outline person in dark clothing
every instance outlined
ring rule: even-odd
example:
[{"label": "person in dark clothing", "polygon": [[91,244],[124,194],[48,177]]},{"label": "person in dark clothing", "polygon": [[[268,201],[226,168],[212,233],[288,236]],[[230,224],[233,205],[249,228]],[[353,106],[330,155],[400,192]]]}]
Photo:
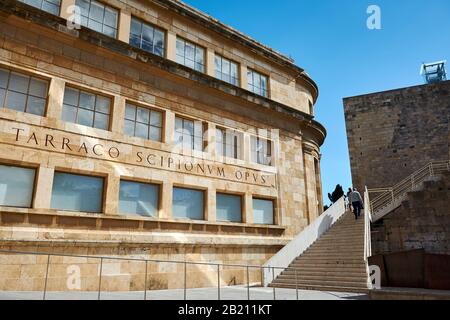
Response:
[{"label": "person in dark clothing", "polygon": [[357,190],[358,189],[354,188],[349,197],[350,203],[351,203],[353,208],[353,212],[355,216],[355,219],[359,219],[357,218],[360,217],[361,213],[361,211],[363,208],[363,200],[360,194]]}]

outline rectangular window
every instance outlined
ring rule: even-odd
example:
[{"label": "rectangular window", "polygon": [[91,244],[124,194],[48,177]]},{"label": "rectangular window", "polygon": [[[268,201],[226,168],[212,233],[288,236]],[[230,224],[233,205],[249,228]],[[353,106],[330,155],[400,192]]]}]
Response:
[{"label": "rectangular window", "polygon": [[216,193],[216,213],[217,221],[234,222],[242,222],[242,213],[241,196],[220,193]]},{"label": "rectangular window", "polygon": [[221,128],[216,127],[216,154],[219,156],[223,156],[235,159],[241,159],[241,149],[242,133],[237,132],[233,130]]},{"label": "rectangular window", "polygon": [[164,56],[165,48],[164,41],[165,43],[165,34],[163,30],[159,29],[148,24],[139,19],[132,17],[131,21],[130,40],[130,44],[136,47],[162,57]]},{"label": "rectangular window", "polygon": [[177,147],[183,150],[192,150],[203,151],[205,146],[204,135],[204,128],[205,124],[201,121],[197,121],[185,119],[180,117],[176,116],[175,121],[175,131],[174,135],[175,143]]},{"label": "rectangular window", "polygon": [[150,217],[158,217],[159,203],[159,187],[158,185],[126,181],[120,181],[119,202],[119,213],[127,215],[134,215]]},{"label": "rectangular window", "polygon": [[188,67],[200,72],[205,72],[205,62],[204,64],[205,56],[205,50],[201,47],[193,43],[180,38],[177,38],[176,50],[177,62]]},{"label": "rectangular window", "polygon": [[80,124],[86,126],[105,130],[109,130],[111,99],[103,96],[66,86],[64,96],[62,115],[62,120],[65,121]]},{"label": "rectangular window", "polygon": [[64,173],[60,172],[55,172],[53,186],[51,204],[51,208],[60,210],[96,213],[101,213],[102,211],[104,179],[99,177],[93,177],[75,174]]},{"label": "rectangular window", "polygon": [[253,198],[253,215],[254,223],[256,224],[260,224],[273,225],[274,223],[274,203],[272,200],[268,200],[260,199]]},{"label": "rectangular window", "polygon": [[48,89],[49,84],[48,81],[21,73],[0,68],[0,106],[6,108],[22,112],[43,116],[45,112],[45,108],[47,103]]},{"label": "rectangular window", "polygon": [[31,208],[31,205],[33,196],[35,176],[35,170],[31,169],[5,165],[0,165],[0,206],[20,207],[25,208]]},{"label": "rectangular window", "polygon": [[234,85],[239,86],[239,81],[238,64],[219,55],[215,55],[215,77],[226,82]]},{"label": "rectangular window", "polygon": [[42,10],[52,14],[55,15],[59,15],[60,12],[61,0],[19,0],[19,1],[24,3]]},{"label": "rectangular window", "polygon": [[111,37],[116,38],[117,34],[118,26],[118,10],[111,7],[103,4],[94,0],[76,0],[76,5],[80,8],[81,14],[81,25]]},{"label": "rectangular window", "polygon": [[204,192],[197,190],[182,188],[173,188],[173,217],[182,219],[199,220],[204,220]]},{"label": "rectangular window", "polygon": [[269,140],[254,136],[252,136],[251,139],[251,158],[252,162],[260,164],[269,166],[272,165],[272,142]]},{"label": "rectangular window", "polygon": [[155,141],[162,141],[163,113],[155,110],[141,107],[128,103],[126,103],[125,118],[124,133],[127,135]]},{"label": "rectangular window", "polygon": [[268,97],[268,77],[248,68],[247,74],[248,84],[248,90],[254,93],[264,97]]}]

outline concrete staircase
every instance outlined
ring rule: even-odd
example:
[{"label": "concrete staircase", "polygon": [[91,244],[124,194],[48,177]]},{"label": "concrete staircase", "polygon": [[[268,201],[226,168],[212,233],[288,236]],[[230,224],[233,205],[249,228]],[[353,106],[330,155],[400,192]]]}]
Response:
[{"label": "concrete staircase", "polygon": [[311,246],[291,263],[288,268],[281,273],[270,285],[271,287],[327,291],[367,293],[368,291],[366,263],[364,259],[364,217],[362,216],[356,221],[352,212],[347,212],[324,234]]}]

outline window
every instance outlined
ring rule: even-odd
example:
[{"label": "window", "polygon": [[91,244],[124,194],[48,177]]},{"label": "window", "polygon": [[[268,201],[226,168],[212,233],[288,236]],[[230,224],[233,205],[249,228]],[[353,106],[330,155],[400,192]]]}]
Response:
[{"label": "window", "polygon": [[61,0],[19,0],[19,1],[24,3],[42,10],[52,14],[55,15],[59,15],[60,12]]},{"label": "window", "polygon": [[47,101],[48,89],[48,81],[33,77],[17,72],[15,72],[0,68],[0,106],[5,108],[37,115],[42,116],[44,115]]},{"label": "window", "polygon": [[183,150],[192,150],[203,151],[205,146],[204,135],[204,124],[200,121],[195,121],[182,118],[177,116],[175,119],[175,144]]},{"label": "window", "polygon": [[241,159],[241,148],[242,134],[232,130],[220,128],[216,128],[216,155],[223,156],[236,159]]},{"label": "window", "polygon": [[215,59],[215,72],[216,78],[220,79],[224,81],[237,86],[239,85],[239,81],[238,64],[216,54]]},{"label": "window", "polygon": [[217,221],[234,222],[242,222],[242,213],[241,200],[241,196],[220,193],[216,193],[216,213]]},{"label": "window", "polygon": [[272,142],[269,140],[254,136],[252,136],[251,139],[251,160],[255,163],[256,163],[269,166],[272,165]]},{"label": "window", "polygon": [[35,170],[26,168],[4,165],[0,165],[0,206],[5,206],[29,208],[31,207],[34,187],[35,175]]},{"label": "window", "polygon": [[204,192],[197,190],[182,188],[173,188],[173,217],[177,218],[195,220],[204,220]]},{"label": "window", "polygon": [[132,16],[131,23],[130,40],[130,44],[134,46],[159,56],[163,57],[165,52],[164,47],[165,35],[164,31],[154,27]]},{"label": "window", "polygon": [[76,0],[76,5],[80,8],[81,14],[81,25],[89,28],[93,30],[115,38],[116,38],[118,26],[118,10],[111,7],[103,4],[94,0]]},{"label": "window", "polygon": [[197,71],[204,72],[205,68],[204,59],[204,49],[192,43],[182,39],[177,38],[176,50],[177,62],[181,64],[196,70]]},{"label": "window", "polygon": [[268,78],[265,76],[255,71],[249,69],[247,73],[248,83],[248,89],[252,92],[259,95],[266,97],[268,97]]},{"label": "window", "polygon": [[66,86],[64,96],[64,101],[62,113],[62,120],[87,126],[105,130],[109,130],[109,119],[111,99],[103,96],[98,95]]},{"label": "window", "polygon": [[140,183],[122,180],[120,183],[119,200],[119,212],[122,214],[143,216],[152,217],[158,217],[159,201],[159,185]]},{"label": "window", "polygon": [[253,198],[253,215],[254,223],[256,224],[260,224],[273,225],[274,223],[274,204],[272,200],[268,200],[260,199]]},{"label": "window", "polygon": [[103,189],[104,180],[103,178],[58,172],[55,172],[53,186],[51,204],[51,208],[60,210],[99,213],[102,211]]},{"label": "window", "polygon": [[156,141],[162,141],[162,125],[163,121],[162,116],[162,112],[156,111],[151,109],[140,107],[127,103],[125,113],[125,118],[124,133],[127,135],[141,138]]}]

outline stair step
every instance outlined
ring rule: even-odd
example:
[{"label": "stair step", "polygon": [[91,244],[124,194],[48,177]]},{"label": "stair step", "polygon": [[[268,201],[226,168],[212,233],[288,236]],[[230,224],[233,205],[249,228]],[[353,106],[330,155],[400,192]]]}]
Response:
[{"label": "stair step", "polygon": [[309,260],[297,260],[292,263],[291,266],[294,267],[310,266],[313,265],[319,267],[327,267],[331,265],[333,266],[356,267],[364,267],[365,269],[365,263],[363,262],[359,262],[359,260],[355,261],[342,261],[338,262],[335,260],[311,260],[307,259]]},{"label": "stair step", "polygon": [[[327,281],[331,281],[351,283],[361,283],[363,284],[367,282],[367,276],[362,276],[358,275],[354,276],[327,276],[305,275],[297,275],[297,282],[302,283],[302,282],[317,281],[322,282]],[[276,278],[276,282],[280,280],[292,281],[294,284],[296,281],[295,275],[286,275],[282,274]]]},{"label": "stair step", "polygon": [[[355,293],[368,293],[369,289],[366,287],[348,287],[336,286],[304,285],[297,285],[297,289],[302,290],[312,290],[326,292],[334,292]],[[269,287],[281,288],[292,289],[296,289],[296,285],[294,283],[293,285],[287,284],[276,284],[274,285],[270,284]]]},{"label": "stair step", "polygon": [[282,272],[279,276],[289,276],[295,278],[296,275],[298,279],[308,277],[320,277],[324,278],[331,277],[356,278],[367,278],[367,273],[363,270],[347,271],[349,270],[341,271],[324,271],[320,272],[314,271],[301,271],[297,270],[297,272],[291,269]]},{"label": "stair step", "polygon": [[332,273],[341,273],[345,272],[354,273],[364,273],[366,272],[366,268],[365,266],[353,267],[345,266],[341,267],[337,266],[331,266],[329,265],[325,266],[321,266],[319,267],[315,265],[303,266],[298,267],[291,265],[290,264],[289,268],[293,268],[282,272],[290,272],[294,273],[294,268],[298,272],[304,272],[325,273],[329,272]]},{"label": "stair step", "polygon": [[[366,287],[367,289],[367,281],[365,278],[363,281],[357,282],[340,281],[334,280],[311,280],[297,281],[297,285],[307,285],[305,286],[311,285],[326,286],[341,287]],[[295,287],[296,282],[291,279],[279,279],[277,278],[274,282],[275,285],[282,284],[294,285]]]}]

